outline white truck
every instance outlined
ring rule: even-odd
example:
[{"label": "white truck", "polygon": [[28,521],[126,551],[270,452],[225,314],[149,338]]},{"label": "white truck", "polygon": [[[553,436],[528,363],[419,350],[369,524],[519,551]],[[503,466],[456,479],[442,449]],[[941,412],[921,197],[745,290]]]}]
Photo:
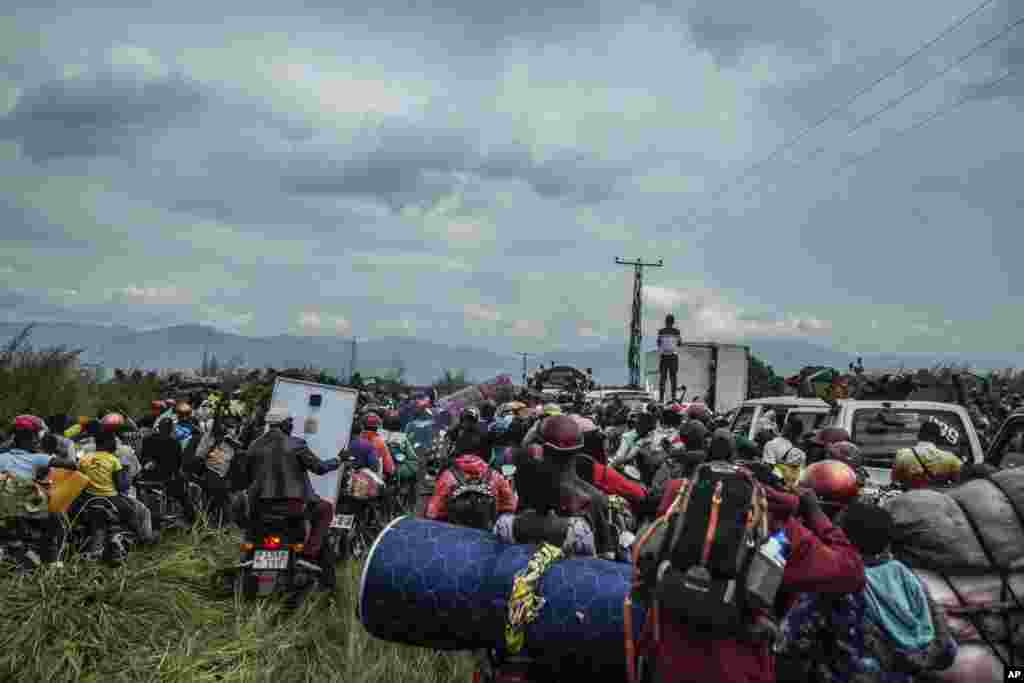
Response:
[{"label": "white truck", "polygon": [[[688,402],[700,398],[716,413],[726,413],[740,406],[747,399],[750,351],[748,346],[714,343],[684,342],[679,350],[679,365],[677,377],[677,386],[680,393],[678,400]],[[659,352],[651,351],[644,355],[644,376],[647,390],[656,398],[659,394]],[[671,390],[666,381],[666,392]]]},{"label": "white truck", "polygon": [[783,396],[747,400],[733,418],[730,430],[753,441],[766,414],[772,413],[778,430],[790,419],[801,420],[805,432],[831,427],[843,428],[850,434],[852,441],[860,447],[865,466],[875,484],[888,485],[891,480],[891,470],[897,449],[915,446],[919,427],[924,420],[937,422],[945,440],[941,447],[956,453],[966,463],[982,463],[985,457],[979,437],[966,410],[958,404],[923,401],[895,401],[839,399],[834,410],[822,399]]},{"label": "white truck", "polygon": [[[294,379],[277,377],[272,391],[271,406],[284,406],[293,418],[292,435],[306,440],[311,450],[322,460],[329,460],[348,447],[351,429],[358,398],[358,391],[348,388],[320,384]],[[309,474],[316,495],[335,504],[338,498],[339,470],[325,475]]]}]

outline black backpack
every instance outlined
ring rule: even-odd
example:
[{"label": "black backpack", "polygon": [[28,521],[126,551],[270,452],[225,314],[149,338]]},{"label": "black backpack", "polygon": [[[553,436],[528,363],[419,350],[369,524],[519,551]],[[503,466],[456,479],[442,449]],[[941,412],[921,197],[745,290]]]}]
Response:
[{"label": "black backpack", "polygon": [[740,636],[749,620],[748,575],[752,559],[768,534],[767,502],[763,487],[745,467],[717,461],[699,465],[691,478],[684,481],[669,511],[660,521],[666,528],[651,557],[655,562],[644,572],[661,619],[687,625],[690,635],[717,639]]},{"label": "black backpack", "polygon": [[450,470],[456,481],[456,485],[448,497],[448,521],[453,524],[491,531],[497,520],[497,504],[495,488],[492,481],[494,473],[489,468],[482,479],[468,480],[464,472],[457,466],[453,466]]}]

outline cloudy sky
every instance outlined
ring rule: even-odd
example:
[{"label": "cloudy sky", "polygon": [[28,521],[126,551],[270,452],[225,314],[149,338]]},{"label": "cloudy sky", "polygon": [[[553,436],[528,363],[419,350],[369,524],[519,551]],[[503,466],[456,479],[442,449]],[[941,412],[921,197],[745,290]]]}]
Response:
[{"label": "cloudy sky", "polygon": [[[588,347],[625,340],[632,274],[614,258],[665,259],[665,267],[647,272],[647,335],[671,309],[687,335],[721,340],[782,335],[808,337],[849,350],[998,352],[1024,350],[1018,302],[1024,291],[1022,214],[1024,51],[1024,10],[1015,0],[992,0],[966,23],[795,144],[774,152],[976,7],[980,0],[775,0],[657,0],[641,4],[590,0],[305,2],[179,0],[151,10],[123,0],[86,4],[16,1],[0,20],[0,312],[5,320],[69,320],[148,327],[197,321],[244,334],[404,335],[511,350]],[[916,123],[947,109],[948,114],[908,132]]]}]

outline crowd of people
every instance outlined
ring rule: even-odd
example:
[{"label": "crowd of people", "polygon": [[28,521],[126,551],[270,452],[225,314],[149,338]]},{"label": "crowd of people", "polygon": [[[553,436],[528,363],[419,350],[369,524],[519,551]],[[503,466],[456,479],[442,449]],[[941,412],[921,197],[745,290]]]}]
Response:
[{"label": "crowd of people", "polygon": [[[203,512],[215,523],[231,523],[241,500],[251,519],[266,501],[297,500],[311,524],[302,559],[324,566],[324,540],[336,510],[314,493],[309,476],[335,471],[344,457],[378,484],[367,505],[404,491],[411,511],[424,518],[487,530],[508,543],[547,543],[572,556],[638,563],[660,521],[694,493],[687,484],[726,465],[745,474],[764,498],[765,534],[782,534],[784,568],[773,603],[751,609],[741,628],[709,637],[670,612],[647,624],[635,649],[649,677],[656,669],[659,681],[747,683],[761,681],[909,682],[922,672],[949,667],[957,651],[941,612],[921,582],[888,552],[893,521],[885,509],[862,496],[867,480],[858,449],[844,429],[828,428],[806,434],[800,421],[762,420],[753,439],[735,433],[704,404],[652,403],[630,407],[617,397],[600,404],[557,405],[529,399],[498,404],[489,400],[457,412],[436,409],[433,396],[389,397],[362,395],[349,446],[342,454],[315,454],[292,431],[292,416],[274,409],[245,416],[229,408],[231,401],[206,399],[198,416],[188,401],[153,400],[150,413],[135,419],[116,413],[72,421],[66,416],[18,416],[0,453],[4,516],[28,514],[42,536],[41,562],[57,568],[76,523],[87,540],[82,554],[93,560],[110,553],[112,521],[132,530],[143,543],[158,543],[161,534],[139,492],[157,484],[180,505],[187,524]],[[944,450],[934,423],[924,423],[917,444],[896,454],[894,485],[904,489],[946,484],[971,475],[956,456]],[[40,511],[37,496],[49,496],[58,470],[77,474],[78,485],[65,512]],[[334,589],[334,566],[324,573],[324,588]],[[544,680],[544,671],[533,671],[531,680]]]},{"label": "crowd of people", "polygon": [[[958,650],[942,615],[921,580],[888,553],[893,521],[875,501],[859,497],[866,480],[858,449],[844,429],[829,428],[805,434],[801,421],[762,423],[754,441],[733,433],[703,405],[654,404],[631,410],[615,399],[602,406],[577,406],[575,410],[552,404],[489,403],[463,411],[455,424],[433,425],[443,430],[440,471],[421,514],[426,518],[489,530],[508,543],[549,543],[571,556],[630,561],[636,544],[677,499],[681,486],[704,465],[731,463],[749,471],[766,493],[770,531],[783,531],[789,549],[776,604],[756,612],[740,632],[711,639],[681,621],[666,618],[652,631],[649,627],[636,647],[664,681],[882,681],[889,683],[912,681],[921,672],[949,668]],[[937,464],[960,459],[943,449],[934,424],[925,423],[917,445],[896,455],[911,475],[893,485],[903,490],[937,485],[931,474]],[[431,417],[428,401],[420,400],[407,420],[406,434],[430,427]],[[632,522],[618,523],[612,511],[625,504]],[[363,418],[373,424],[376,407],[367,405]],[[544,680],[544,673],[533,671],[530,680]],[[355,446],[368,454],[373,451],[368,443]],[[849,477],[834,476],[840,467]]]}]

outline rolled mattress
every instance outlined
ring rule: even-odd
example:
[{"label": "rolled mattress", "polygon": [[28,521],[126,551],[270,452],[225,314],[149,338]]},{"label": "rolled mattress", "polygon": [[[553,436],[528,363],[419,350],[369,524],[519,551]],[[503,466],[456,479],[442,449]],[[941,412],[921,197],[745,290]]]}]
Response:
[{"label": "rolled mattress", "polygon": [[[538,546],[501,543],[492,533],[428,520],[402,517],[392,522],[377,538],[365,562],[358,600],[358,617],[367,631],[379,639],[442,650],[495,649],[503,652],[508,603],[516,573],[525,568]],[[620,666],[624,661],[624,601],[631,584],[631,566],[604,560],[571,558],[553,563],[541,577],[537,592],[546,601],[534,622],[526,626],[524,654],[539,659],[569,659],[599,667]],[[643,608],[635,605],[633,617],[634,637],[639,637],[645,614]]]}]

